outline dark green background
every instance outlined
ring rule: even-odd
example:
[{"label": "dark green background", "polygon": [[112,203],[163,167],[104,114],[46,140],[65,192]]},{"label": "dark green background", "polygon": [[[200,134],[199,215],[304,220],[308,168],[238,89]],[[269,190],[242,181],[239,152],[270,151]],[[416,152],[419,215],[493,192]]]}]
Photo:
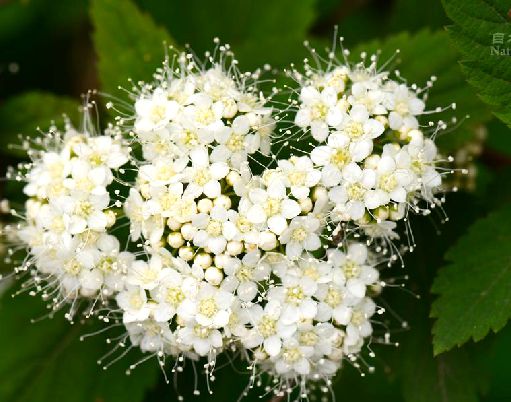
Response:
[{"label": "dark green background", "polygon": [[[403,73],[408,69],[415,79],[425,81],[432,73],[440,76],[437,101],[446,104],[452,101],[446,94],[454,81],[460,86],[460,110],[471,110],[476,122],[482,115],[489,130],[489,137],[479,162],[478,189],[474,192],[449,195],[446,209],[451,221],[441,226],[440,219],[412,219],[418,249],[406,258],[406,271],[397,268],[385,273],[386,277],[411,276],[405,285],[417,298],[399,288],[385,289],[383,301],[391,305],[400,320],[387,313],[388,323],[400,348],[372,344],[377,358],[364,357],[377,371],[364,377],[347,363],[332,386],[337,401],[444,402],[511,401],[511,328],[507,327],[476,344],[470,343],[433,358],[430,311],[430,288],[437,271],[445,263],[443,255],[471,223],[497,206],[510,202],[511,151],[508,128],[490,116],[483,104],[475,103],[475,113],[470,108],[477,97],[458,71],[456,52],[442,36],[434,40],[429,37],[450,23],[439,0],[201,0],[137,0],[138,6],[165,28],[178,46],[189,43],[198,54],[210,48],[214,36],[231,44],[243,68],[256,68],[268,62],[277,68],[283,68],[307,55],[301,43],[307,38],[320,48],[331,42],[335,24],[351,49],[377,38],[383,44],[388,36],[405,32],[426,37],[414,42],[405,33],[383,48],[393,51],[393,43],[404,48],[410,59],[403,61]],[[136,355],[124,359],[105,374],[94,363],[107,348],[99,337],[81,344],[76,337],[92,328],[71,327],[59,317],[30,326],[28,320],[41,314],[41,301],[21,297],[16,301],[4,296],[0,310],[0,402],[118,402],[159,402],[175,400],[174,386],[165,384],[154,363],[148,363],[127,378],[124,371]],[[114,87],[119,83],[102,83],[97,71],[97,58],[94,50],[88,0],[28,0],[18,1],[0,0],[0,135],[2,147],[0,154],[2,167],[17,161],[19,156],[4,145],[15,140],[17,132],[34,133],[36,125],[45,125],[49,101],[42,106],[37,96],[35,106],[26,101],[12,105],[13,97],[27,92],[38,91],[66,96],[69,103],[91,88]],[[236,401],[248,379],[228,366],[218,371],[213,396],[203,395],[196,400]],[[188,369],[178,380],[177,388],[184,393],[192,388],[193,373]],[[465,142],[463,134],[455,134],[443,146],[449,151]],[[249,394],[248,401],[270,401],[270,397],[259,399],[260,391]],[[119,25],[109,34],[123,36],[123,26]],[[409,329],[399,328],[401,319],[409,323]],[[470,130],[470,120],[459,132]],[[448,60],[447,66],[437,60]]]}]

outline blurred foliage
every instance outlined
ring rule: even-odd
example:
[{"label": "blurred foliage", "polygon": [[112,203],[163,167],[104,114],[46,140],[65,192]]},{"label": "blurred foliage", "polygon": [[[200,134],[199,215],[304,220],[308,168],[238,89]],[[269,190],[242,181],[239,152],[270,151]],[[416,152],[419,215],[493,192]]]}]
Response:
[{"label": "blurred foliage", "polygon": [[[36,126],[46,130],[53,119],[58,123],[64,112],[78,125],[79,95],[93,87],[123,97],[117,86],[131,89],[127,78],[148,80],[164,54],[163,40],[181,49],[188,43],[199,55],[212,47],[214,36],[231,45],[243,69],[261,68],[266,62],[280,69],[309,55],[302,42],[309,39],[320,51],[332,42],[335,24],[352,52],[351,60],[357,60],[362,50],[371,53],[381,49],[380,62],[389,61],[387,69],[398,69],[407,81],[422,86],[433,74],[439,78],[429,93],[428,106],[433,107],[457,103],[457,111],[445,111],[441,116],[446,120],[456,115],[461,121],[460,128],[437,138],[442,151],[448,155],[472,142],[476,125],[485,124],[489,130],[487,146],[482,150],[476,192],[448,195],[445,209],[450,221],[438,228],[444,214],[440,211],[429,221],[421,217],[412,220],[416,250],[405,257],[406,271],[394,267],[382,275],[397,282],[385,290],[381,304],[389,308],[383,324],[389,328],[400,348],[372,344],[376,357],[363,357],[376,373],[363,376],[347,362],[331,388],[337,400],[412,402],[443,402],[508,401],[511,397],[507,365],[511,356],[511,334],[509,326],[474,345],[469,337],[482,338],[490,328],[500,329],[510,316],[508,275],[511,188],[511,139],[508,127],[491,116],[490,111],[509,124],[509,57],[488,57],[493,32],[510,33],[505,1],[495,0],[444,0],[446,14],[439,0],[427,2],[416,0],[187,0],[116,0],[76,0],[72,2],[45,0],[9,0],[0,4],[0,150],[3,164],[16,162],[20,154],[6,144],[16,142],[16,134],[37,135]],[[24,295],[13,302],[5,293],[0,308],[0,339],[2,345],[0,401],[64,402],[175,401],[180,390],[188,400],[235,402],[248,384],[248,374],[236,371],[225,357],[219,363],[211,397],[199,366],[190,365],[167,385],[154,360],[146,361],[127,378],[124,370],[141,358],[134,351],[104,372],[94,362],[111,348],[100,335],[80,342],[78,337],[101,328],[100,324],[68,324],[61,315],[30,325],[30,318],[44,316],[42,301]],[[270,396],[261,398],[261,390],[252,390],[245,401],[271,400]],[[433,302],[437,323],[433,342],[430,308]],[[196,380],[201,384],[201,396],[193,397],[190,393]],[[19,192],[19,186],[8,186],[2,191]],[[431,286],[437,277],[434,289],[441,297],[431,295]],[[434,357],[433,351],[451,350]],[[237,362],[236,369],[243,371],[243,362]],[[442,27],[454,23],[447,34]]]},{"label": "blurred foliage", "polygon": [[[433,329],[435,354],[439,354],[456,346],[460,346],[471,338],[478,341],[484,338],[490,330],[497,331],[503,328],[511,316],[511,300],[509,293],[511,286],[511,261],[508,250],[501,245],[511,243],[511,205],[507,205],[483,219],[478,221],[468,229],[466,234],[448,251],[445,257],[450,264],[442,268],[434,283],[432,291],[440,296],[433,305],[432,316],[438,318]],[[466,276],[463,281],[458,279]],[[467,254],[467,250],[473,251]]]},{"label": "blurred foliage", "polygon": [[7,101],[0,105],[0,130],[3,134],[0,138],[0,147],[11,154],[22,157],[26,155],[26,152],[18,148],[12,148],[12,146],[20,142],[18,136],[21,133],[30,133],[37,127],[46,132],[52,122],[62,125],[63,123],[64,115],[77,125],[80,121],[79,114],[79,105],[77,101],[69,97],[59,96],[49,93],[36,91],[32,91],[9,98]]},{"label": "blurred foliage", "polygon": [[[70,324],[64,317],[63,313],[59,313],[52,319],[47,317],[48,312],[40,298],[24,295],[16,298],[15,302],[9,297],[5,297],[1,300],[0,319],[2,326],[0,333],[0,340],[5,346],[16,342],[16,347],[3,347],[0,362],[0,375],[7,380],[0,382],[0,400],[8,402],[41,402],[45,401],[90,402],[104,401],[109,402],[141,401],[147,388],[153,386],[158,377],[159,372],[157,363],[141,365],[134,373],[137,377],[135,381],[126,376],[126,366],[118,365],[104,372],[96,361],[113,348],[100,336],[93,336],[82,341],[78,340],[81,335],[94,332],[105,326],[100,324]],[[30,319],[39,321],[30,326]],[[112,331],[108,331],[108,336],[112,336]]]},{"label": "blurred foliage", "polygon": [[[509,50],[500,55],[500,48],[505,49],[511,42],[510,5],[507,0],[494,0],[490,2],[486,0],[443,0],[447,14],[455,24],[449,28],[450,35],[459,50],[463,54],[462,69],[468,80],[477,90],[482,100],[491,106],[496,116],[511,127],[511,61]],[[494,54],[494,50],[499,51]]]}]

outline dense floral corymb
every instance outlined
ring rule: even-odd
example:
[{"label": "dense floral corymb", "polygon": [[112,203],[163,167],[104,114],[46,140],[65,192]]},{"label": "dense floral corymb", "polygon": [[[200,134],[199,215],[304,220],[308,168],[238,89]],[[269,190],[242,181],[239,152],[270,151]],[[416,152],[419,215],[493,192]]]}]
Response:
[{"label": "dense floral corymb", "polygon": [[[164,362],[166,357],[198,359],[205,356],[210,376],[217,355],[223,351],[239,351],[255,375],[265,371],[274,375],[277,393],[298,385],[304,393],[310,380],[329,382],[347,357],[355,366],[366,340],[374,335],[375,314],[384,312],[375,301],[381,289],[380,268],[396,259],[397,221],[405,219],[409,210],[427,212],[429,207],[442,202],[435,197],[442,183],[440,160],[433,140],[417,120],[426,108],[418,92],[369,66],[329,62],[325,70],[312,70],[307,64],[304,73],[291,72],[298,85],[286,106],[272,99],[279,91],[266,95],[259,89],[260,73],[240,73],[228,47],[218,46],[218,60],[210,57],[203,63],[188,54],[178,54],[158,71],[152,84],[142,84],[133,91],[133,105],[102,136],[67,128],[64,134],[53,133],[32,156],[33,163],[22,168],[15,178],[26,181],[26,219],[13,229],[30,254],[19,271],[32,271],[30,283],[59,306],[71,300],[73,308],[83,299],[93,306],[102,300],[102,316],[127,329],[119,345],[131,344]],[[278,157],[286,146],[289,157]]]}]

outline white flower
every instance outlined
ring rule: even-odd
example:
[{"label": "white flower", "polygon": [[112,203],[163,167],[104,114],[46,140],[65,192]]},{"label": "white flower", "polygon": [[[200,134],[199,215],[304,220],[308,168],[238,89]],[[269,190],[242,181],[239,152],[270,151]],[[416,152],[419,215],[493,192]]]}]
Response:
[{"label": "white flower", "polygon": [[128,286],[125,290],[119,293],[116,298],[117,303],[123,311],[123,322],[128,323],[132,322],[143,321],[149,318],[151,311],[145,291],[141,287],[135,286]]},{"label": "white flower", "polygon": [[314,351],[313,347],[301,345],[297,339],[293,338],[290,338],[285,340],[280,354],[275,359],[275,368],[277,373],[284,376],[293,378],[297,375],[308,375],[311,369],[309,359],[313,355]]},{"label": "white flower", "polygon": [[266,353],[270,356],[275,356],[279,354],[281,350],[283,340],[291,336],[296,330],[296,326],[294,323],[290,324],[285,324],[280,318],[281,310],[281,306],[279,302],[270,300],[264,308],[257,304],[253,305],[249,311],[250,321],[253,327],[246,336],[241,339],[242,343],[248,348],[254,348],[262,345]]},{"label": "white flower", "polygon": [[228,175],[229,169],[225,163],[217,162],[210,164],[207,148],[197,148],[190,152],[190,156],[192,166],[185,169],[184,174],[185,176],[184,181],[188,183],[188,185],[185,191],[185,195],[197,197],[203,194],[210,198],[217,198],[221,193],[221,186],[219,181]]},{"label": "white flower", "polygon": [[280,279],[282,280],[282,286],[276,286],[269,289],[268,294],[268,300],[273,301],[277,301],[282,304],[282,314],[281,318],[284,324],[293,324],[305,320],[314,318],[317,311],[317,304],[312,298],[317,289],[317,284],[311,278],[303,276],[299,277],[292,275],[286,275]]},{"label": "white flower", "polygon": [[261,261],[261,254],[258,250],[246,253],[240,261],[238,258],[229,258],[226,264],[222,267],[227,276],[222,283],[221,287],[226,290],[233,293],[236,292],[237,296],[243,301],[247,302],[251,301],[257,296],[258,290],[258,284],[270,277],[270,266]]},{"label": "white flower", "polygon": [[225,326],[229,322],[230,308],[233,301],[233,295],[225,290],[219,289],[207,283],[202,282],[198,292],[195,297],[185,299],[178,310],[178,314],[186,321],[195,320],[200,326],[210,328],[220,328]]},{"label": "white flower", "polygon": [[177,342],[182,345],[193,347],[194,351],[201,356],[207,356],[212,350],[221,348],[223,343],[221,334],[219,330],[213,328],[201,326],[201,325],[193,321],[191,321],[187,326],[179,328],[177,332]]},{"label": "white flower", "polygon": [[376,179],[376,175],[374,171],[370,169],[361,169],[356,163],[350,163],[343,171],[343,180],[341,185],[332,188],[329,192],[329,198],[335,205],[333,212],[333,217],[337,217],[341,220],[359,220],[364,214],[366,208],[370,209],[375,208],[380,205],[378,198],[375,202],[370,196],[373,193],[369,191],[375,186]]},{"label": "white flower", "polygon": [[258,188],[251,189],[247,195],[252,205],[247,211],[246,216],[249,221],[254,224],[258,224],[267,223],[268,228],[278,236],[287,228],[287,220],[295,217],[301,212],[301,208],[297,202],[287,197],[286,193],[286,189],[283,183],[278,180],[274,180],[266,189]]},{"label": "white flower", "polygon": [[278,166],[282,171],[286,180],[285,185],[290,188],[291,194],[299,200],[307,197],[310,192],[310,188],[315,186],[321,178],[321,173],[315,169],[310,158],[306,156],[298,157],[293,156],[286,160],[278,160]]},{"label": "white flower", "polygon": [[365,106],[357,104],[352,106],[352,107],[348,115],[338,127],[338,130],[350,138],[350,143],[349,147],[351,156],[354,161],[360,161],[367,157],[371,152],[373,148],[372,140],[380,136],[384,131],[384,125],[375,119],[371,118]]},{"label": "white flower", "polygon": [[139,346],[142,352],[150,352],[148,353],[163,352],[169,354],[175,354],[175,336],[165,323],[159,323],[149,319],[138,322],[130,322],[125,324],[127,330],[129,335],[131,344],[135,346]]},{"label": "white flower", "polygon": [[233,121],[231,127],[225,127],[215,133],[215,139],[218,144],[214,148],[211,154],[211,161],[228,163],[235,168],[239,168],[241,164],[247,160],[247,154],[255,152],[259,147],[252,149],[248,148],[248,140],[247,135],[250,128],[250,120],[245,116],[237,116]]},{"label": "white flower", "polygon": [[366,292],[366,287],[375,283],[378,278],[378,271],[367,263],[368,252],[367,248],[364,244],[358,243],[352,243],[348,245],[347,254],[338,249],[329,249],[327,252],[328,260],[334,268],[341,268],[344,279],[346,288],[353,296],[361,298],[365,296]]},{"label": "white flower", "polygon": [[139,168],[139,179],[150,184],[150,186],[158,187],[172,183],[174,183],[182,178],[182,172],[188,163],[188,158],[180,158],[173,160],[168,157],[164,158],[160,158],[151,162],[151,164],[143,165]]},{"label": "white flower", "polygon": [[394,85],[390,92],[386,97],[384,104],[387,109],[391,111],[389,114],[389,127],[394,130],[399,130],[405,127],[409,129],[415,129],[419,126],[415,115],[420,115],[424,110],[425,105],[423,101],[417,98],[416,94],[410,91],[404,83],[399,85]]},{"label": "white flower", "polygon": [[184,108],[183,119],[193,126],[197,132],[200,141],[204,144],[211,143],[213,140],[216,132],[223,129],[224,125],[222,118],[224,106],[221,102],[213,102],[213,100],[208,94],[198,92],[190,97],[190,101],[192,104]]},{"label": "white flower", "polygon": [[116,169],[128,162],[128,148],[122,146],[120,142],[115,140],[110,136],[103,135],[105,136],[88,137],[86,142],[80,142],[73,147],[73,151],[77,154],[80,159],[88,162],[93,168],[104,167],[112,169]]},{"label": "white flower", "polygon": [[384,150],[376,165],[377,182],[375,191],[370,191],[371,195],[375,200],[373,205],[378,206],[388,204],[391,200],[400,203],[407,201],[407,193],[406,188],[412,182],[413,177],[410,171],[406,166],[402,167],[398,164],[399,160],[394,159],[392,154],[395,147],[390,145],[384,147]]},{"label": "white flower", "polygon": [[346,335],[344,341],[345,347],[349,347],[358,343],[363,338],[370,336],[372,332],[372,326],[370,322],[370,319],[375,312],[376,306],[374,302],[369,298],[364,298],[361,302],[354,307],[350,315],[346,328]]},{"label": "white flower", "polygon": [[229,212],[223,206],[214,206],[208,214],[204,213],[200,213],[192,218],[192,225],[198,229],[193,237],[193,242],[196,246],[209,249],[215,254],[219,254],[224,251],[228,240],[232,240],[236,233],[234,226],[229,220]]},{"label": "white flower", "polygon": [[165,275],[168,268],[163,268],[162,259],[159,255],[153,255],[149,261],[149,262],[138,260],[132,263],[130,270],[127,277],[127,284],[138,286],[143,289],[150,290],[158,286]]},{"label": "white flower", "polygon": [[319,146],[314,148],[311,153],[311,160],[317,165],[322,167],[321,170],[322,177],[321,182],[327,187],[332,187],[338,185],[342,178],[342,171],[346,165],[352,161],[352,156],[349,149],[349,137],[341,133],[332,133],[328,138],[327,145]]},{"label": "white flower", "polygon": [[69,174],[72,166],[69,162],[69,154],[65,152],[58,153],[52,152],[45,152],[42,156],[40,160],[36,162],[30,171],[27,176],[27,184],[24,188],[25,194],[43,199],[47,198],[53,195],[61,195],[64,190],[63,181]]},{"label": "white flower", "polygon": [[162,220],[153,218],[152,213],[151,205],[144,200],[138,191],[131,187],[129,196],[124,205],[124,209],[127,215],[130,219],[130,235],[132,240],[138,240],[142,234],[150,240],[150,242],[154,244],[160,241],[164,231]]},{"label": "white flower", "polygon": [[79,234],[89,229],[101,232],[104,231],[109,221],[108,216],[104,213],[109,204],[109,194],[102,194],[88,197],[84,199],[67,196],[61,197],[56,203],[61,206],[65,213],[64,218],[67,222],[67,226],[71,234]]},{"label": "white flower", "polygon": [[161,88],[156,88],[150,96],[138,98],[135,104],[136,117],[135,128],[136,131],[145,132],[150,131],[164,127],[167,124],[175,117],[179,109],[179,104],[173,100],[169,100],[166,91]]},{"label": "white flower", "polygon": [[150,291],[152,297],[157,303],[153,311],[154,319],[159,322],[170,321],[176,314],[182,302],[186,298],[193,298],[196,294],[198,290],[198,282],[192,277],[184,275],[173,268],[167,268],[161,278],[157,287]]},{"label": "white flower", "polygon": [[378,85],[368,81],[362,81],[353,83],[350,96],[348,96],[348,102],[352,105],[357,105],[355,104],[363,105],[371,115],[379,115],[386,114],[387,110],[383,104],[385,99],[385,92],[380,89]]},{"label": "white flower", "polygon": [[289,225],[282,233],[279,237],[280,244],[286,244],[286,256],[291,259],[296,259],[302,254],[303,250],[312,251],[316,250],[321,247],[321,241],[318,233],[321,227],[320,220],[310,214],[306,216],[299,216],[292,219]]},{"label": "white flower", "polygon": [[327,87],[320,91],[312,86],[308,86],[301,89],[300,96],[301,105],[295,116],[295,122],[298,127],[306,128],[310,127],[312,136],[316,141],[321,142],[327,138],[329,130],[328,123],[331,119],[329,113],[334,110],[337,102],[337,93],[333,88]]}]

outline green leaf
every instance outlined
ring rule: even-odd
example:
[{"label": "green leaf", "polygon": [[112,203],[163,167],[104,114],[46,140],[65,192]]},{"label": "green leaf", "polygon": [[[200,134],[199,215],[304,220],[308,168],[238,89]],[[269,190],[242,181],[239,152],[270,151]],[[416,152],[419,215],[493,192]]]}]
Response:
[{"label": "green leaf", "polygon": [[[455,25],[449,28],[450,37],[463,56],[462,69],[469,83],[475,87],[481,99],[490,106],[495,115],[507,124],[511,126],[511,60],[509,56],[511,52],[511,26],[508,15],[510,8],[509,0],[442,0],[446,13]],[[500,54],[501,50],[505,54]]]},{"label": "green leaf", "polygon": [[143,13],[129,0],[118,1],[114,0],[92,0],[91,5],[91,16],[94,28],[93,40],[98,58],[98,69],[102,88],[105,92],[119,96],[118,85],[130,89],[127,79],[131,78],[135,83],[140,80],[151,81],[152,76],[156,69],[164,61],[166,47],[173,42],[166,30],[156,25],[149,15]]},{"label": "green leaf", "polygon": [[401,375],[403,396],[406,402],[477,402],[480,385],[480,377],[477,372],[477,367],[472,366],[469,352],[465,350],[456,350],[434,357],[431,343],[430,328],[426,311],[421,307],[421,321],[414,324],[411,332],[406,334],[402,349],[396,352],[401,354]]},{"label": "green leaf", "polygon": [[16,298],[4,297],[0,306],[0,320],[1,324],[0,341],[3,346],[0,362],[0,400],[12,402],[45,402],[54,401],[77,402],[135,402],[142,401],[146,390],[154,384],[159,374],[157,362],[152,360],[138,367],[129,378],[124,372],[134,357],[129,355],[105,371],[95,362],[114,346],[106,345],[104,334],[91,337],[82,342],[78,341],[80,336],[98,330],[101,325],[91,325],[69,324],[60,313],[54,319],[46,319],[31,325],[29,319],[40,317],[46,314],[43,301],[38,297],[21,296]]},{"label": "green leaf", "polygon": [[56,95],[44,92],[27,92],[9,99],[0,106],[0,148],[2,153],[18,156],[23,156],[27,154],[23,151],[15,148],[11,148],[11,145],[21,145],[17,134],[22,134],[26,136],[34,136],[38,134],[37,128],[39,127],[43,130],[47,130],[53,121],[63,121],[63,114],[66,114],[75,125],[79,122],[79,103],[71,98]]},{"label": "green leaf", "polygon": [[431,316],[437,318],[433,328],[435,354],[441,353],[463,344],[471,338],[476,341],[483,339],[491,330],[496,332],[502,329],[511,316],[511,254],[508,247],[511,241],[511,205],[507,205],[487,217],[479,220],[469,228],[466,234],[447,252],[445,257],[450,264],[441,269],[431,290],[440,297],[432,305]]},{"label": "green leaf", "polygon": [[192,48],[199,56],[204,52],[213,48],[213,38],[218,37],[222,43],[229,43],[240,62],[241,69],[250,69],[263,66],[266,62],[276,67],[286,66],[293,61],[299,61],[306,53],[303,42],[314,20],[316,0],[244,0],[198,0],[140,1],[140,6],[151,12],[155,19],[166,26],[173,37],[181,44],[190,44]]}]

